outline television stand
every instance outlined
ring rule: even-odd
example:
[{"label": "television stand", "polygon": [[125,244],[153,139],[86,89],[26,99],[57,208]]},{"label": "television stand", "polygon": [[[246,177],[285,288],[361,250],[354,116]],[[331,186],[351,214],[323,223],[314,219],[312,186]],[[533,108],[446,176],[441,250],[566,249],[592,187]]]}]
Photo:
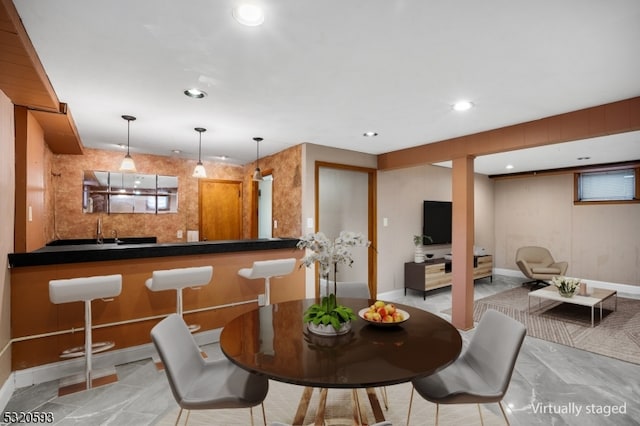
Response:
[{"label": "television stand", "polygon": [[[425,263],[406,262],[404,271],[405,277],[405,296],[408,289],[419,291],[423,293],[423,299],[426,300],[427,291],[450,286],[452,281],[452,276],[451,272],[452,262],[443,258],[425,260]],[[473,276],[474,280],[489,277],[492,283],[492,274],[493,264],[492,255],[484,255],[482,256],[474,256]]]}]

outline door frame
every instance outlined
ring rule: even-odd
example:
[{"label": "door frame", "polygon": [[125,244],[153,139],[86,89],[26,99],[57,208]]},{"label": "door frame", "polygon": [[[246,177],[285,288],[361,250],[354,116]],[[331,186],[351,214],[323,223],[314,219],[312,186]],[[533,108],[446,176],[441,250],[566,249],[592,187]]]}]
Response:
[{"label": "door frame", "polygon": [[[319,171],[321,167],[361,172],[368,174],[368,224],[367,226],[368,238],[371,243],[368,249],[368,283],[371,296],[377,294],[377,217],[377,169],[322,161],[315,161],[314,181],[315,198],[314,202],[315,206],[315,232],[319,232],[319,220],[320,216],[319,195]],[[315,282],[315,293],[316,297],[320,297],[320,279],[318,271],[316,267]]]},{"label": "door frame", "polygon": [[[249,239],[258,239],[259,204],[259,198],[258,194],[259,190],[259,182],[251,180],[250,187],[250,201],[249,228],[250,232]],[[262,173],[263,177],[270,175],[272,176],[272,195],[273,193],[273,187],[275,180],[273,177],[273,169],[265,169]],[[272,222],[272,237],[273,235],[273,220]],[[272,206],[273,204],[273,196],[272,198]]]}]

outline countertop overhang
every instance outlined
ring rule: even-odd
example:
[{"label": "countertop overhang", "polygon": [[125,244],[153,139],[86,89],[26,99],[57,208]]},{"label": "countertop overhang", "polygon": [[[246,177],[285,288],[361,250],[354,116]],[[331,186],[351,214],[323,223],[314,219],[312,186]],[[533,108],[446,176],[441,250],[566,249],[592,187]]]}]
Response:
[{"label": "countertop overhang", "polygon": [[46,246],[29,253],[12,253],[8,255],[10,268],[21,267],[118,260],[206,254],[265,250],[284,249],[288,248],[295,249],[299,240],[295,238],[275,238],[273,239],[239,240],[205,241],[199,242],[153,244],[124,244],[106,243],[101,245],[91,244]]}]

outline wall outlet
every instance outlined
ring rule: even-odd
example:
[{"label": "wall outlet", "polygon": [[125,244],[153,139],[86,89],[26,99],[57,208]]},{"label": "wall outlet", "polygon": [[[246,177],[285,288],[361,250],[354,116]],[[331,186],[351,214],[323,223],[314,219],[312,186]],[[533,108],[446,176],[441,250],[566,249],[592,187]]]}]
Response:
[{"label": "wall outlet", "polygon": [[183,237],[183,232],[182,230],[178,230],[176,235],[178,239],[182,239]]},{"label": "wall outlet", "polygon": [[274,229],[277,229],[278,225],[278,223],[276,219],[275,221],[274,219],[273,224]]},{"label": "wall outlet", "polygon": [[265,306],[266,302],[266,299],[265,294],[259,294],[258,297],[258,305],[261,306]]}]

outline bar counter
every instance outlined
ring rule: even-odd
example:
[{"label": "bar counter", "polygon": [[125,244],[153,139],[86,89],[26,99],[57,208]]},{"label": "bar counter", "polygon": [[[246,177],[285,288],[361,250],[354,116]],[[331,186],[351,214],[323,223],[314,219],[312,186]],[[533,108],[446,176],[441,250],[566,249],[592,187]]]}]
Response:
[{"label": "bar counter", "polygon": [[[122,293],[111,301],[95,300],[93,304],[93,341],[115,341],[114,350],[150,343],[150,329],[167,315],[176,311],[176,291],[151,292],[144,283],[156,270],[213,265],[213,278],[209,284],[197,289],[186,288],[183,293],[184,316],[187,323],[201,325],[200,331],[218,329],[238,315],[257,308],[257,296],[264,293],[264,280],[248,280],[237,275],[238,269],[250,267],[254,261],[288,258],[300,259],[305,253],[295,248],[298,239],[266,239],[258,240],[198,242],[175,244],[117,244],[113,243],[47,246],[33,252],[9,254],[11,280],[12,370],[18,370],[60,361],[60,354],[63,350],[84,344],[84,307],[82,301],[57,305],[50,302],[48,286],[50,280],[100,275],[121,274],[123,278]],[[291,275],[272,280],[271,289],[272,303],[305,298],[305,269],[296,267]]]},{"label": "bar counter", "polygon": [[161,257],[250,251],[295,248],[299,239],[269,239],[247,240],[211,241],[180,243],[151,244],[139,243],[126,244],[129,239],[124,238],[122,243],[115,243],[113,239],[106,239],[104,244],[52,244],[28,253],[12,253],[8,255],[10,268],[16,267],[88,262]]}]

